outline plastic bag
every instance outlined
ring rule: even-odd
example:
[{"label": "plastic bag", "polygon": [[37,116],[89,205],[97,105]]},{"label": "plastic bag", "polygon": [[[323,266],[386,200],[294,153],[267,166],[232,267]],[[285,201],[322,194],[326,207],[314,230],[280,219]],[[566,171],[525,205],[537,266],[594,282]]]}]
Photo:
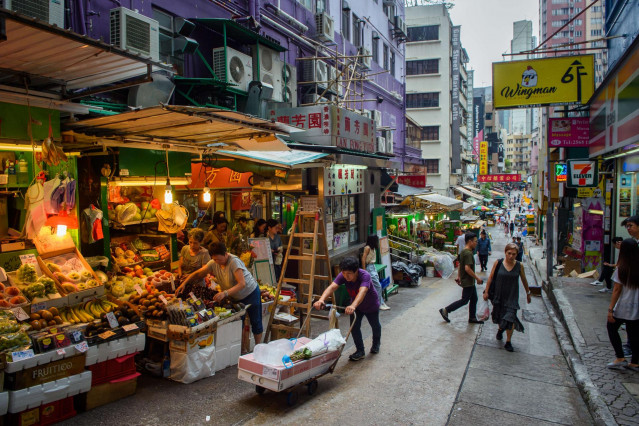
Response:
[{"label": "plastic bag", "polygon": [[215,375],[215,346],[211,344],[207,347],[190,352],[175,351],[171,350],[170,358],[171,362],[170,367],[171,372],[170,379],[182,383],[188,384],[207,377]]},{"label": "plastic bag", "polygon": [[285,357],[285,366],[289,369],[292,365],[292,361],[311,358],[327,352],[334,351],[346,342],[339,329],[333,329],[320,335],[308,343],[298,348],[291,354],[289,358]]},{"label": "plastic bag", "polygon": [[480,298],[477,309],[477,319],[481,321],[485,321],[489,319],[490,315],[490,305],[488,301],[484,301],[483,298]]}]

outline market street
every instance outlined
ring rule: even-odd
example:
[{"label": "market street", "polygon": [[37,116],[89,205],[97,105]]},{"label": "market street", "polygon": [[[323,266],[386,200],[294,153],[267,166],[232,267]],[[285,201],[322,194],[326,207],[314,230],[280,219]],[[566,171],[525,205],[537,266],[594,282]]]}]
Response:
[{"label": "market street", "polygon": [[[467,324],[467,308],[462,308],[451,315],[451,324],[446,324],[437,310],[459,297],[459,287],[451,280],[424,278],[420,287],[403,288],[388,300],[392,310],[382,313],[383,334],[381,352],[377,355],[369,355],[361,362],[349,362],[347,356],[353,349],[350,341],[333,375],[321,377],[316,395],[308,396],[302,387],[297,406],[287,407],[285,393],[257,395],[252,385],[237,380],[237,367],[230,367],[209,378],[187,386],[142,375],[137,393],[133,396],[77,416],[65,424],[69,425],[126,423],[131,424],[208,424],[229,424],[298,424],[305,419],[321,420],[323,424],[486,424],[489,418],[491,424],[591,424],[592,420],[560,352],[542,300],[534,296],[531,305],[525,305],[525,297],[521,297],[519,315],[526,329],[524,334],[516,333],[513,338],[514,354],[503,351],[503,343],[495,340],[496,325],[489,323],[480,326]],[[489,226],[494,241],[489,266],[502,255],[506,240],[501,230]],[[370,328],[364,324],[363,329],[367,350],[370,346]],[[532,274],[527,267],[527,276],[532,282]],[[345,329],[346,320],[339,323]],[[317,326],[313,334],[321,332]]]}]

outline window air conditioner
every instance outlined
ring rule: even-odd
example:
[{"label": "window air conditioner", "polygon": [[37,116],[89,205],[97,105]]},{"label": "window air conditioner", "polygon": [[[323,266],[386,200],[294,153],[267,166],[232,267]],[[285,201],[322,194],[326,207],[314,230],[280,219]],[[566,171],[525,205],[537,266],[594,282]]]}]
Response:
[{"label": "window air conditioner", "polygon": [[334,22],[332,17],[325,13],[319,13],[315,15],[316,29],[316,35],[319,40],[326,42],[330,42],[334,41]]},{"label": "window air conditioner", "polygon": [[156,61],[159,60],[159,26],[157,21],[128,9],[123,7],[110,10],[110,38],[111,44],[134,53],[141,55]]},{"label": "window air conditioner", "polygon": [[382,137],[378,137],[376,138],[377,144],[377,152],[384,153],[388,152],[387,151],[387,146],[386,148],[387,143],[386,138]]},{"label": "window air conditioner", "polygon": [[359,63],[361,63],[364,68],[369,69],[371,68],[372,58],[370,50],[364,47],[359,47],[358,49],[358,53],[361,57],[359,59]]},{"label": "window air conditioner", "polygon": [[59,27],[64,29],[64,0],[4,0],[4,8],[14,11],[23,15],[37,19]]},{"label": "window air conditioner", "polygon": [[281,77],[282,93],[282,101],[291,103],[293,108],[297,106],[297,68],[283,62],[282,67]]},{"label": "window air conditioner", "polygon": [[328,67],[326,63],[320,60],[309,60],[304,62],[304,66],[303,77],[305,82],[315,82],[319,87],[323,89],[327,87],[328,73]]},{"label": "window air conditioner", "polygon": [[263,83],[273,88],[271,99],[275,101],[282,101],[282,86],[281,77],[283,62],[280,60],[279,53],[266,47],[259,45],[259,55],[258,52],[257,46],[254,46],[252,50],[253,62],[253,75],[257,77],[259,74],[259,80]]}]

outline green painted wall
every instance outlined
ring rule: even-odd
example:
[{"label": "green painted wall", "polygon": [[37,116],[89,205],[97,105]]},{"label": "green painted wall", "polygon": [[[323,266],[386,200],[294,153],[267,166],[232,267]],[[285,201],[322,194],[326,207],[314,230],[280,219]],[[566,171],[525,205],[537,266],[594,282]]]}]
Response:
[{"label": "green painted wall", "polygon": [[[129,148],[120,148],[119,153],[119,169],[128,169],[130,176],[154,176],[155,170],[155,165],[159,162],[164,162],[166,157],[165,152],[160,150],[148,150]],[[170,177],[184,177],[186,173],[191,173],[191,161],[194,156],[188,153],[174,152],[168,152],[169,164]],[[166,177],[166,166],[158,163],[157,170],[158,177]]]},{"label": "green painted wall", "polygon": [[[4,103],[0,103],[0,138],[7,138],[14,139],[29,140],[28,131],[28,125],[29,109],[27,106]],[[50,118],[54,138],[60,138],[60,115],[59,111],[44,109],[31,106],[30,110],[32,119],[41,123],[32,123],[32,131],[34,140],[41,140],[48,137],[49,119]]]}]

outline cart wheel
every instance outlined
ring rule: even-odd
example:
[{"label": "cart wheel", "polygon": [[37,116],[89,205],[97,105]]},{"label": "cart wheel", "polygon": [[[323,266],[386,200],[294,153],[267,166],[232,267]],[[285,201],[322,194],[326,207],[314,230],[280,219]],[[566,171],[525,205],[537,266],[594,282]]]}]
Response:
[{"label": "cart wheel", "polygon": [[258,393],[260,395],[264,394],[266,390],[264,387],[258,385],[257,384],[255,389],[257,394]]},{"label": "cart wheel", "polygon": [[299,395],[298,395],[297,391],[289,391],[287,395],[287,405],[289,406],[293,406],[297,403]]},{"label": "cart wheel", "polygon": [[316,393],[318,387],[318,383],[317,380],[312,380],[307,386],[309,396],[310,395],[312,395]]}]

